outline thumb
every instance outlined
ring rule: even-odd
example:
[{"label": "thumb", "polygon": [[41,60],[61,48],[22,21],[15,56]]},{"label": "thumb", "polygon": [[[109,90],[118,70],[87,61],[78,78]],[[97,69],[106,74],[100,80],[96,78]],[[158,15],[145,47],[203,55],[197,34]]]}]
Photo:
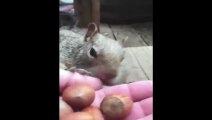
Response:
[{"label": "thumb", "polygon": [[61,69],[60,68],[59,84],[60,92],[62,92],[66,87],[76,84],[80,83],[84,83],[88,84],[96,90],[98,90],[102,88],[102,81],[101,83],[100,79],[84,75],[82,75],[78,73],[72,73],[72,72]]}]

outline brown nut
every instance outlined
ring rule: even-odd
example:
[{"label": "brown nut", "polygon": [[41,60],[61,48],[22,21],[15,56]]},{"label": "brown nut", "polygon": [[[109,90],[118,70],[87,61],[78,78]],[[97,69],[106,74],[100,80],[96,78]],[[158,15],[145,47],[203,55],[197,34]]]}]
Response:
[{"label": "brown nut", "polygon": [[71,86],[65,89],[63,92],[62,96],[64,101],[68,103],[74,110],[78,110],[82,109],[91,105],[94,100],[95,96],[95,92],[93,88],[90,86],[86,84],[77,84],[72,86]]},{"label": "brown nut", "polygon": [[100,108],[101,112],[102,112],[106,119],[115,120],[119,120],[124,118],[129,115],[129,112],[130,114],[132,108],[133,102],[130,98],[130,97],[124,95],[118,94],[113,94],[115,95],[110,95],[105,97],[101,103]]}]

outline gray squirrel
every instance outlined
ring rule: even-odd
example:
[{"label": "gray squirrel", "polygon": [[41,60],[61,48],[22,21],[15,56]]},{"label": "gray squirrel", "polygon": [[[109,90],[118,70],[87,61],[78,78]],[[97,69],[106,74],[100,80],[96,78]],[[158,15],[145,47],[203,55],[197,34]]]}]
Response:
[{"label": "gray squirrel", "polygon": [[[77,72],[81,74],[85,74],[87,75],[94,76],[101,79],[105,84],[117,84],[114,82],[116,77],[118,76],[119,72],[120,65],[124,58],[125,52],[123,48],[123,42],[126,40],[117,41],[109,38],[99,33],[98,34],[97,25],[94,23],[90,23],[84,35],[82,34],[77,34],[77,33],[70,30],[64,29],[60,29],[60,51],[59,49],[60,55],[60,67],[61,69],[65,69],[73,72]],[[118,78],[123,79],[123,76]]]}]

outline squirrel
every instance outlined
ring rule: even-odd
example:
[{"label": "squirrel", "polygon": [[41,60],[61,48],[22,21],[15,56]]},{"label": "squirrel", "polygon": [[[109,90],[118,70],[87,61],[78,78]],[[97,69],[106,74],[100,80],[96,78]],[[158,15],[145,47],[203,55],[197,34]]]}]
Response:
[{"label": "squirrel", "polygon": [[[119,41],[114,40],[103,35],[99,33],[97,29],[97,25],[94,23],[90,23],[84,35],[82,34],[77,34],[77,33],[70,30],[64,29],[60,29],[59,35],[60,37],[60,45],[59,49],[60,57],[60,68],[74,72],[78,72],[78,73],[96,77],[100,79],[104,83],[109,85],[110,84],[119,84],[115,82],[115,78],[117,78],[119,71],[120,65],[124,58],[125,52],[123,47],[124,39]],[[123,76],[118,78],[123,79]]]}]

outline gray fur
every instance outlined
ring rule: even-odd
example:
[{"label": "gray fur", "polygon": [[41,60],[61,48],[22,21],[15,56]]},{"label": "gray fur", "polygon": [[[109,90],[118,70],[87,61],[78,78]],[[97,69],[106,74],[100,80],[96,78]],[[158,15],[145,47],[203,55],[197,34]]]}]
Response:
[{"label": "gray fur", "polygon": [[[101,34],[98,33],[89,40],[87,42],[83,40],[85,39],[82,33],[78,34],[69,30],[61,29],[60,32],[60,63],[64,64],[69,70],[72,66],[79,69],[83,69],[93,74],[101,79],[110,79],[115,75],[117,76],[120,64],[124,56],[124,51],[121,45],[116,41],[106,37]],[[98,57],[97,58],[93,58],[88,56],[88,53],[91,48],[94,48],[98,55]]]}]

